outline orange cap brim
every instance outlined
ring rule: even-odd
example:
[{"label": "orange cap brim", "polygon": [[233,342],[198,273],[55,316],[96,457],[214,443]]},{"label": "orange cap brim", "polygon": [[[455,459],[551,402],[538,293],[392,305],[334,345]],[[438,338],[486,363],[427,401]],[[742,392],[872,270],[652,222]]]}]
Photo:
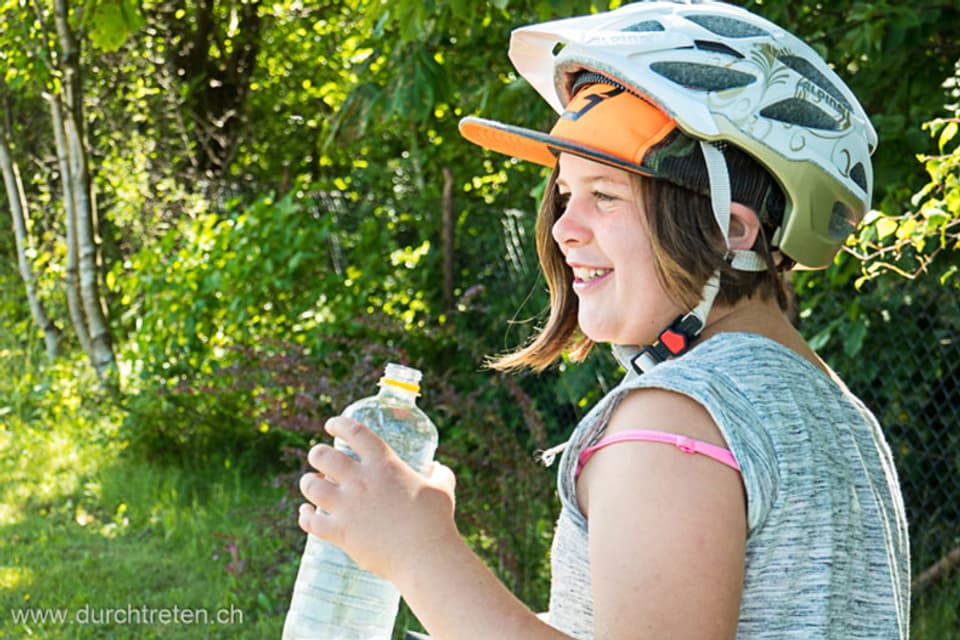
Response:
[{"label": "orange cap brim", "polygon": [[567,152],[626,170],[655,177],[656,170],[645,162],[648,152],[676,128],[676,124],[663,110],[624,89],[603,83],[590,85],[577,93],[549,134],[476,117],[467,117],[461,120],[459,127],[460,133],[471,142],[500,153],[550,167],[555,165],[559,153]]}]

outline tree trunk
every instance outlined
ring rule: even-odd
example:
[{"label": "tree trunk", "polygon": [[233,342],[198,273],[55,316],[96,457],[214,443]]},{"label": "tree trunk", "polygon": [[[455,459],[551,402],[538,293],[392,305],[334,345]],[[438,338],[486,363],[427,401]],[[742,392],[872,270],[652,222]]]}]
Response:
[{"label": "tree trunk", "polygon": [[65,202],[66,208],[74,210],[80,295],[90,341],[90,356],[94,367],[102,380],[112,379],[116,371],[110,328],[106,318],[105,306],[100,294],[100,268],[96,232],[96,215],[91,197],[92,191],[83,127],[82,93],[79,46],[68,22],[68,9],[66,0],[54,0],[54,15],[61,51],[61,69],[64,89],[63,120],[69,169],[70,173],[62,178],[68,181],[71,198]]},{"label": "tree trunk", "polygon": [[9,143],[9,134],[6,127],[4,113],[4,121],[0,121],[0,169],[2,173],[13,223],[19,271],[24,282],[27,298],[35,324],[42,329],[45,338],[47,358],[52,361],[59,355],[61,346],[61,331],[47,314],[43,305],[37,294],[33,269],[28,255],[34,247],[27,222],[28,208],[18,167],[12,158]]},{"label": "tree trunk", "polygon": [[[207,196],[214,200],[238,151],[238,142],[244,122],[245,105],[260,49],[260,42],[263,19],[260,14],[261,0],[250,0],[235,4],[230,17],[237,22],[230,27],[220,23],[222,11],[217,0],[175,0],[159,4],[155,9],[159,19],[169,25],[171,36],[179,39],[179,46],[170,48],[167,53],[173,77],[187,90],[183,93],[181,110],[190,124],[191,136],[196,152],[190,157],[208,184]],[[190,21],[175,18],[176,13],[185,9],[192,6],[194,20]],[[219,52],[215,57],[210,53],[214,49]],[[229,43],[224,39],[230,32]]]},{"label": "tree trunk", "polygon": [[69,155],[64,130],[62,103],[59,93],[48,94],[60,175],[66,222],[66,297],[69,315],[80,345],[92,363],[95,359],[80,292],[79,282],[76,208],[73,204],[74,201],[71,188]]},{"label": "tree trunk", "polygon": [[455,235],[454,205],[453,192],[453,172],[448,168],[444,166],[442,170],[444,181],[442,203],[442,233],[443,255],[443,290],[446,313],[451,313],[455,310],[454,303],[455,275],[455,255],[454,251]]},{"label": "tree trunk", "polygon": [[960,544],[946,554],[939,560],[914,578],[912,582],[912,593],[918,593],[932,583],[937,580],[947,575],[952,571],[960,568]]}]

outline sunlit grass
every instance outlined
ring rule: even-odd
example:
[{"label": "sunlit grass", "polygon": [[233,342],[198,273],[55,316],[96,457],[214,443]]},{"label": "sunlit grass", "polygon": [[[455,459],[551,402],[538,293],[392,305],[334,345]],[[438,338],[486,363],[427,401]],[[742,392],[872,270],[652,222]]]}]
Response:
[{"label": "sunlit grass", "polygon": [[[234,462],[182,468],[134,459],[117,436],[118,417],[114,409],[90,407],[83,397],[81,402],[67,403],[62,412],[43,407],[22,413],[25,403],[0,418],[0,594],[0,638],[255,638],[278,637],[294,569],[271,531],[271,518],[293,518],[292,512],[274,516],[266,510],[279,503],[280,491],[271,485],[272,473],[251,471]],[[65,612],[66,621],[14,620],[27,612]],[[83,396],[87,390],[59,387],[50,394]],[[214,627],[216,613],[230,611],[229,626]]]},{"label": "sunlit grass", "polygon": [[33,575],[31,571],[27,569],[19,567],[0,567],[0,589],[8,590],[12,591],[32,583]]}]

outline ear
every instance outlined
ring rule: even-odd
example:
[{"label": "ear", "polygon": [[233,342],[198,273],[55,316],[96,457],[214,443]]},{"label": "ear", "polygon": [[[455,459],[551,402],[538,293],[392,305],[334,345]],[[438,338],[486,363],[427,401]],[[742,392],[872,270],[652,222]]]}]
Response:
[{"label": "ear", "polygon": [[739,250],[749,250],[753,248],[760,232],[760,225],[758,217],[753,209],[737,202],[733,202],[731,206],[731,214],[729,234],[729,241],[730,249]]}]

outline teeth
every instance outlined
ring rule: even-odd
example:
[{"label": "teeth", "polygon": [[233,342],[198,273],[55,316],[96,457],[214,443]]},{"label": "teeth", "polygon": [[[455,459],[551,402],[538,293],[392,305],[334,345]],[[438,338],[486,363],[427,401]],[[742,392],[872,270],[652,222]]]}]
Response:
[{"label": "teeth", "polygon": [[593,269],[576,267],[578,268],[573,268],[573,274],[576,279],[583,281],[589,281],[604,275],[610,271],[609,269]]}]

